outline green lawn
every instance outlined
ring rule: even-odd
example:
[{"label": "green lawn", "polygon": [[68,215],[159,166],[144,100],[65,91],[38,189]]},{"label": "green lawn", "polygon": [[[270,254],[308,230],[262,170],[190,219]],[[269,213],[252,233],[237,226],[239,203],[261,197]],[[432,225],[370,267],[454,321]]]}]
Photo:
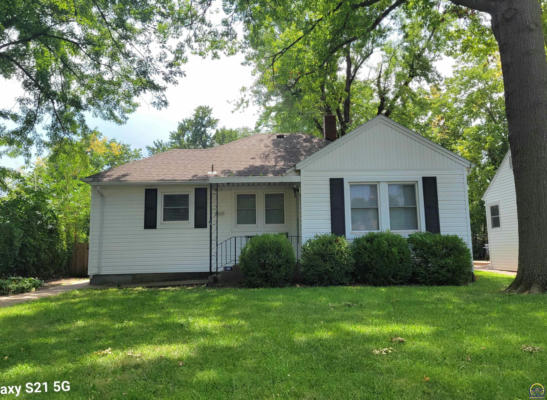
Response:
[{"label": "green lawn", "polygon": [[[547,387],[547,297],[543,295],[509,295],[502,292],[512,278],[478,272],[478,282],[466,287],[347,287],[260,289],[207,289],[203,288],[90,290],[66,293],[57,297],[0,309],[0,385],[23,385],[27,382],[48,382],[50,392],[45,395],[23,395],[18,398],[123,399],[237,398],[242,399],[283,398],[316,399],[528,399],[528,386],[538,381]],[[51,393],[55,380],[70,380],[71,390],[67,393]],[[524,352],[522,345],[540,346],[540,352]],[[373,349],[394,348],[391,354],[374,354]],[[391,337],[404,337],[405,343],[391,343]]]}]

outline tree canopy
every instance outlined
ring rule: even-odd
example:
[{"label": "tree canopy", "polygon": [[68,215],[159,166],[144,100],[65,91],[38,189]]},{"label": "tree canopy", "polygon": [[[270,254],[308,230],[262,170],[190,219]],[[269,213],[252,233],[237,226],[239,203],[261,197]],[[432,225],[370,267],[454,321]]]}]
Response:
[{"label": "tree canopy", "polygon": [[150,155],[176,148],[183,149],[201,149],[223,144],[251,134],[248,128],[233,129],[225,128],[216,129],[218,125],[219,120],[213,117],[213,111],[211,107],[207,106],[198,106],[193,112],[192,116],[180,121],[175,131],[170,132],[168,141],[155,140],[152,146],[147,146],[147,150]]},{"label": "tree canopy", "polygon": [[215,40],[208,36],[208,25],[204,14],[211,3],[205,0],[182,2],[171,0],[159,0],[140,2],[125,0],[114,2],[102,0],[51,0],[39,1],[17,0],[4,2],[0,6],[0,76],[5,79],[14,79],[21,83],[23,91],[13,108],[0,110],[0,146],[7,146],[8,150],[29,153],[33,145],[43,143],[42,131],[47,134],[47,142],[55,142],[64,137],[69,137],[86,130],[86,116],[91,115],[121,123],[136,109],[138,96],[151,94],[155,106],[162,107],[168,104],[164,92],[166,86],[175,82],[183,73],[182,66],[186,60],[187,52],[192,49],[198,50],[207,36],[209,48]]}]

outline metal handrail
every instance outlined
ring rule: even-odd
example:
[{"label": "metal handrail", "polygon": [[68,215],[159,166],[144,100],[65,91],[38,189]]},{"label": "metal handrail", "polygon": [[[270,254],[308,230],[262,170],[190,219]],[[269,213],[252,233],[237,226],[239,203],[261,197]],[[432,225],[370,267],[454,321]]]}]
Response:
[{"label": "metal handrail", "polygon": [[[220,268],[222,270],[226,267],[232,267],[238,264],[241,251],[254,235],[247,235],[243,236],[232,236],[218,243],[217,248],[217,259],[216,272],[218,273]],[[287,235],[287,237],[293,246],[297,260],[300,258],[302,241],[300,236],[293,236]]]}]

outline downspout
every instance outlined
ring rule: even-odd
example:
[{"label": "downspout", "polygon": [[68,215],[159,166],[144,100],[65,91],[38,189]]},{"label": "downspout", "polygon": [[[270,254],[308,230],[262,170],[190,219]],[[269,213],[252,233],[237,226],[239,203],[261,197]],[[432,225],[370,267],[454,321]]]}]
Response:
[{"label": "downspout", "polygon": [[210,212],[209,221],[209,273],[212,274],[212,184],[209,184],[209,208]]},{"label": "downspout", "polygon": [[299,192],[299,188],[296,186],[293,187],[293,192],[295,197],[296,213],[296,231],[297,241],[296,245],[297,249],[296,248],[297,254],[297,261],[298,261],[300,249],[300,243],[301,239],[300,234],[300,209]]},{"label": "downspout", "polygon": [[296,185],[295,187],[294,185],[293,190],[295,198],[296,208],[296,227],[297,237],[300,237],[300,210],[299,193],[299,189]]},{"label": "downspout", "polygon": [[96,192],[100,197],[100,205],[99,228],[98,254],[97,268],[98,274],[99,276],[102,272],[103,247],[104,238],[103,238],[105,205],[105,198],[104,194],[99,186],[96,187]]},{"label": "downspout", "polygon": [[216,272],[218,275],[218,191],[219,185],[217,182],[216,187],[216,198],[215,217],[216,222],[215,220],[216,237],[215,241],[217,250],[215,253],[216,257]]}]

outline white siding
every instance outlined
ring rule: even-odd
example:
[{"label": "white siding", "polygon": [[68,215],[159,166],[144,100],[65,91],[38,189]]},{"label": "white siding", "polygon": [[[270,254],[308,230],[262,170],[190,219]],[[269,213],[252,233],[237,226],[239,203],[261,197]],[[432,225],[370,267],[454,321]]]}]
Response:
[{"label": "white siding", "polygon": [[[304,241],[318,233],[327,233],[331,231],[330,209],[329,178],[344,178],[346,219],[346,233],[349,238],[359,234],[351,232],[351,221],[349,191],[349,184],[353,182],[413,182],[417,183],[419,230],[425,230],[425,223],[421,179],[425,176],[436,176],[438,193],[441,233],[459,235],[471,249],[471,240],[466,177],[468,172],[462,164],[408,136],[403,134],[387,124],[379,123],[365,131],[352,133],[355,137],[332,149],[303,167],[301,171],[302,215],[302,233]],[[380,206],[380,218],[386,220],[388,214],[385,195]],[[405,235],[411,232],[400,232]]]},{"label": "white siding", "polygon": [[[157,229],[144,229],[144,186],[103,186],[99,191],[93,187],[92,196],[90,231],[89,275],[100,274],[121,274],[183,272],[209,272],[209,229],[195,229],[193,221],[194,211],[194,186],[171,186],[158,186],[158,222]],[[296,202],[292,188],[288,186],[247,186],[242,188],[220,187],[219,194],[219,242],[234,235],[249,235],[266,232],[287,232],[291,235],[296,235]],[[190,194],[190,220],[186,223],[161,223],[161,196],[163,192]],[[257,226],[237,226],[235,216],[235,194],[241,192],[257,194]],[[265,225],[264,220],[264,193],[285,193],[285,225]]]},{"label": "white siding", "polygon": [[[503,161],[483,198],[485,202],[487,218],[488,237],[491,267],[496,269],[516,271],[518,264],[518,225],[516,199],[516,195],[513,172],[510,163],[509,153]],[[500,217],[500,228],[492,228],[490,211],[492,205],[499,205]]]}]

